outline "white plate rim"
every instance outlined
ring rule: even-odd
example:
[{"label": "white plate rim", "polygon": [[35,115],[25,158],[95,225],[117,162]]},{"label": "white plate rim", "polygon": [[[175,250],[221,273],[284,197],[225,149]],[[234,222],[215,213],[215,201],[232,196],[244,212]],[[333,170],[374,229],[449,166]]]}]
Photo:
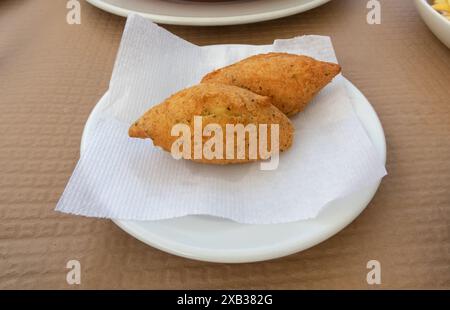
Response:
[{"label": "white plate rim", "polygon": [[[215,249],[211,250],[198,247],[181,244],[144,229],[140,226],[136,225],[137,221],[129,221],[114,219],[112,221],[123,230],[135,238],[148,245],[171,254],[195,260],[220,263],[245,263],[263,261],[279,258],[305,250],[318,244],[330,238],[347,226],[361,214],[370,202],[377,191],[381,180],[368,189],[363,200],[357,211],[342,218],[340,223],[307,240],[298,239],[288,244],[273,245],[249,250],[233,250],[219,251]],[[377,148],[383,163],[386,163],[386,143],[384,131],[378,116],[373,107],[364,95],[351,82],[344,78],[348,88],[350,95],[365,103],[361,105],[354,105],[355,111],[360,119],[363,126],[368,132],[371,132],[382,140],[377,141]],[[92,130],[92,125],[97,115],[105,104],[106,92],[93,109],[85,125],[81,140],[80,153],[82,153],[86,143],[87,137]],[[372,119],[369,129],[367,123],[363,120]],[[271,225],[260,225],[266,227]]]},{"label": "white plate rim", "polygon": [[426,0],[415,0],[415,5],[419,14],[423,21],[434,35],[445,45],[450,49],[450,21],[440,13],[432,7],[430,3]]},{"label": "white plate rim", "polygon": [[320,6],[332,0],[311,0],[311,2],[283,9],[261,13],[236,16],[216,17],[189,17],[154,14],[136,11],[124,8],[108,3],[103,0],[86,0],[87,2],[100,9],[115,15],[126,17],[132,13],[138,14],[156,23],[174,25],[207,26],[212,26],[235,25],[259,22],[280,18],[304,12]]},{"label": "white plate rim", "polygon": [[437,18],[441,19],[442,21],[446,23],[450,23],[450,21],[446,19],[446,17],[433,8],[431,4],[427,1],[429,0],[415,0],[417,6],[422,6],[418,9],[424,9]]}]

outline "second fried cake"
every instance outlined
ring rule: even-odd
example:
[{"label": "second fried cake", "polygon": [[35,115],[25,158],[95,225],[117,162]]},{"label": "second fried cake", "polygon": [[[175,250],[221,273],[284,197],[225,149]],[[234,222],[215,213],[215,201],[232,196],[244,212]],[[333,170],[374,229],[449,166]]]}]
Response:
[{"label": "second fried cake", "polygon": [[[194,116],[202,116],[202,129],[209,124],[219,124],[225,134],[227,124],[241,124],[245,126],[249,124],[267,124],[269,128],[268,138],[270,135],[270,124],[279,124],[279,151],[285,151],[292,145],[294,129],[289,119],[272,104],[270,98],[261,96],[242,88],[221,84],[207,83],[197,85],[177,92],[160,104],[153,107],[138,119],[129,129],[129,137],[152,139],[154,144],[170,152],[173,144],[179,137],[171,136],[171,130],[175,124],[185,124],[189,126],[192,134],[194,130]],[[197,159],[196,161],[205,163],[220,164],[242,163],[251,161],[248,152],[245,152],[245,159],[227,159],[224,152],[224,159]],[[194,147],[192,142],[191,153],[194,159]],[[203,137],[203,145],[210,137]],[[270,148],[270,139],[268,144]]]},{"label": "second fried cake", "polygon": [[237,86],[247,89],[260,95],[271,97],[273,104],[281,111],[287,115],[290,116],[302,111],[315,95],[333,79],[342,70],[338,64],[319,61],[310,57],[285,53],[269,53],[252,56],[234,64],[214,71],[203,77],[202,83],[220,83]]}]

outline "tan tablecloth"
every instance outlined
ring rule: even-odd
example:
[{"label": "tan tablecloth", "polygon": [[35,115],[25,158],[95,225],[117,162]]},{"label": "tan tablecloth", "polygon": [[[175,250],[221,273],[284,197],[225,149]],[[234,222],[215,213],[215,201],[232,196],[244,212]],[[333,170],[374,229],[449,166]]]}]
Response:
[{"label": "tan tablecloth", "polygon": [[[66,24],[66,1],[2,0],[0,7],[0,288],[347,288],[373,288],[366,283],[366,262],[373,259],[380,261],[382,272],[382,288],[450,288],[450,51],[434,37],[421,20],[410,0],[382,1],[382,25],[370,26],[366,23],[366,0],[335,0],[317,9],[287,18],[251,25],[203,28],[167,26],[170,31],[196,44],[231,43],[261,44],[304,34],[331,35],[345,75],[366,94],[381,118],[387,136],[389,173],[371,204],[351,225],[329,240],[307,251],[268,262],[236,265],[199,262],[173,256],[147,246],[126,234],[110,221],[63,215],[53,211],[79,156],[80,139],[84,124],[91,110],[107,88],[125,20],[101,11],[82,1],[82,25]],[[66,261],[77,258],[81,263],[81,285],[69,286],[66,281]]]}]

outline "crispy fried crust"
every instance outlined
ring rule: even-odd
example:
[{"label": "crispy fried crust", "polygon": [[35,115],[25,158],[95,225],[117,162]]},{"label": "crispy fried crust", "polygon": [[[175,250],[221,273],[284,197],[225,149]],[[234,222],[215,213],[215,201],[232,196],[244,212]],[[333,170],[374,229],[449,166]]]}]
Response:
[{"label": "crispy fried crust", "polygon": [[203,77],[201,83],[221,83],[241,87],[263,96],[268,96],[272,99],[272,103],[281,111],[287,115],[290,116],[302,111],[315,95],[333,79],[341,71],[341,67],[337,64],[318,61],[312,58],[305,56],[282,53],[269,53],[253,56],[245,59],[232,65],[216,70]]},{"label": "crispy fried crust", "polygon": [[[170,152],[173,143],[178,137],[171,136],[171,129],[176,124],[182,123],[189,126],[193,136],[194,130],[194,116],[202,116],[203,126],[213,123],[221,125],[225,141],[226,124],[256,124],[269,124],[279,124],[279,147],[281,152],[286,150],[292,145],[294,129],[289,119],[272,104],[270,98],[258,95],[238,87],[212,83],[198,85],[179,91],[160,104],[155,106],[148,111],[130,127],[128,136],[138,138],[151,138],[154,144]],[[245,159],[214,159],[210,160],[204,159],[195,160],[200,162],[217,164],[241,163],[250,161],[247,150]],[[192,154],[191,158],[194,158],[194,149],[192,140],[191,148]],[[210,138],[203,136],[203,144]]]}]

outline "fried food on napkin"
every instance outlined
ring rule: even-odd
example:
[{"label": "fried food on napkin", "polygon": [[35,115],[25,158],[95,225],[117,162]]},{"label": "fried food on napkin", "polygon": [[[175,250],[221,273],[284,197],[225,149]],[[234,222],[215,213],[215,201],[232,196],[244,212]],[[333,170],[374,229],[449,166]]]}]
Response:
[{"label": "fried food on napkin", "polygon": [[[258,95],[242,88],[221,84],[207,83],[201,84],[179,91],[160,104],[155,106],[148,111],[130,127],[128,136],[138,138],[149,138],[153,140],[154,145],[159,146],[170,153],[172,145],[179,137],[170,135],[174,125],[182,123],[189,126],[193,137],[194,129],[194,116],[202,116],[202,129],[209,124],[217,124],[222,128],[224,141],[223,154],[223,159],[194,159],[196,161],[215,164],[241,163],[251,161],[247,146],[244,159],[226,159],[225,148],[226,124],[241,124],[245,126],[249,124],[268,124],[267,138],[268,150],[271,150],[270,139],[271,135],[270,124],[279,124],[279,151],[287,150],[292,144],[294,129],[289,119],[272,104],[270,98]],[[191,159],[194,158],[194,139],[192,139],[191,150]],[[234,143],[234,154],[237,154],[237,143]],[[203,137],[203,145],[211,137]],[[249,140],[246,135],[246,145]]]},{"label": "fried food on napkin", "polygon": [[287,115],[290,116],[302,111],[315,95],[333,79],[341,71],[341,67],[337,64],[319,61],[306,56],[296,55],[285,53],[270,53],[252,56],[234,64],[214,71],[203,77],[202,83],[221,83],[236,86],[247,89],[260,95],[271,97],[272,103],[281,111]]}]

